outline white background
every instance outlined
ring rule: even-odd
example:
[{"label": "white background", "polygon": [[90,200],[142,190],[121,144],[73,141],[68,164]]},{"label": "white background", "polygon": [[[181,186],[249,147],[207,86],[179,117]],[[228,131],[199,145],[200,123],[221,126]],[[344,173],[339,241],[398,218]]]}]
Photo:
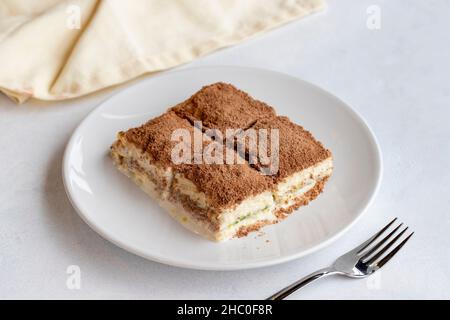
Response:
[{"label": "white background", "polygon": [[[287,73],[317,84],[350,104],[365,117],[379,139],[383,155],[385,172],[379,194],[362,219],[345,235],[327,248],[299,260],[269,268],[230,272],[210,272],[187,270],[161,265],[130,254],[102,239],[79,218],[66,197],[61,178],[61,164],[64,147],[76,126],[95,106],[113,92],[131,84],[64,103],[30,102],[18,107],[5,97],[0,97],[0,298],[90,298],[261,299],[306,274],[332,262],[335,257],[362,241],[396,215],[417,232],[395,259],[378,274],[366,280],[353,280],[337,277],[322,280],[294,294],[292,299],[385,299],[450,298],[450,9],[450,2],[445,0],[423,1],[329,0],[328,10],[270,32],[237,46],[216,52],[182,67],[206,65],[239,65],[266,68]],[[81,269],[81,290],[69,290],[66,285],[68,265],[78,265]],[[370,30],[366,25],[367,15],[366,10],[372,4],[381,8],[381,30]]]}]

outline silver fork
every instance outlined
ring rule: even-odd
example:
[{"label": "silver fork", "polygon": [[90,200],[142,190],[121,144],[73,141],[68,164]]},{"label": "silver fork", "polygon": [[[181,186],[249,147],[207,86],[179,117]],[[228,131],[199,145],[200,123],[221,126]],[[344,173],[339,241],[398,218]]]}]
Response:
[{"label": "silver fork", "polygon": [[389,252],[387,252],[400,238],[406,231],[408,227],[403,228],[398,234],[397,232],[403,224],[402,222],[383,238],[377,241],[394,223],[398,219],[395,218],[376,234],[363,243],[352,250],[341,256],[329,267],[321,269],[301,279],[266,299],[269,300],[281,300],[288,296],[297,290],[316,280],[325,276],[336,274],[354,278],[363,278],[367,277],[375,272],[385,265],[402,247],[414,233],[413,231],[401,242]]}]

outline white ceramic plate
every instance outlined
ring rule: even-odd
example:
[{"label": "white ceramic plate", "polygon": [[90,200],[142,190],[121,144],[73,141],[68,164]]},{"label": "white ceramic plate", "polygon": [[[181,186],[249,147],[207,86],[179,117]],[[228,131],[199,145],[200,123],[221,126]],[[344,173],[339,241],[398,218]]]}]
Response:
[{"label": "white ceramic plate", "polygon": [[[126,250],[155,261],[182,267],[213,270],[232,270],[268,266],[298,258],[325,246],[344,233],[361,215],[373,198],[380,183],[382,167],[380,151],[376,139],[364,120],[347,105],[332,95],[313,85],[290,76],[266,70],[236,67],[206,67],[172,72],[149,78],[111,97],[89,114],[76,130],[68,143],[64,158],[63,169],[64,182],[68,196],[81,217],[100,235]],[[333,175],[319,198],[297,212],[281,223],[263,228],[263,234],[253,233],[247,237],[222,243],[209,242],[185,229],[114,167],[108,155],[109,147],[115,138],[117,132],[140,124],[162,113],[169,107],[185,99],[203,86],[218,81],[229,82],[246,91],[256,98],[276,107],[278,114],[286,115],[309,130],[333,152],[335,167]]]}]

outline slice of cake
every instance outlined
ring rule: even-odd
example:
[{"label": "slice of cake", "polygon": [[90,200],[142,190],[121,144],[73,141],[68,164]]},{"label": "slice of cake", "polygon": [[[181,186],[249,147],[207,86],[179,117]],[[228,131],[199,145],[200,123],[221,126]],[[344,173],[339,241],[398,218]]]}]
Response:
[{"label": "slice of cake", "polygon": [[[116,166],[154,199],[185,227],[211,240],[222,241],[235,237],[241,237],[266,225],[278,222],[286,217],[289,213],[318,196],[332,171],[332,158],[330,152],[308,132],[285,117],[276,116],[274,109],[266,104],[256,100],[229,84],[217,83],[205,87],[185,101],[170,109],[164,114],[147,122],[143,125],[118,134],[118,138],[111,148],[111,154]],[[260,144],[258,139],[254,141],[261,150],[254,150],[248,138],[251,132],[276,132],[268,135],[266,144]],[[233,129],[236,134],[229,140],[224,137],[228,129]]]},{"label": "slice of cake", "polygon": [[201,164],[197,165],[184,165],[175,173],[172,188],[172,202],[180,203],[183,209],[176,214],[187,226],[210,239],[217,241],[221,241],[229,239],[244,232],[264,225],[273,223],[277,221],[274,209],[274,202],[272,192],[272,181],[251,168],[247,164],[219,165]]},{"label": "slice of cake", "polygon": [[117,139],[111,147],[111,155],[115,164],[119,170],[128,176],[146,192],[156,198],[167,199],[170,197],[170,192],[173,176],[173,169],[174,165],[171,158],[171,151],[175,146],[175,142],[171,140],[172,132],[181,128],[193,133],[195,128],[186,119],[182,119],[172,112],[169,112],[151,120],[139,127],[130,129],[127,131],[118,133]]},{"label": "slice of cake", "polygon": [[[277,164],[272,167],[276,169],[271,176],[273,179],[274,185],[273,192],[274,200],[277,204],[276,213],[280,219],[289,213],[317,197],[322,191],[325,183],[332,173],[333,168],[332,155],[330,151],[324,148],[322,144],[313,137],[311,133],[307,131],[302,127],[290,121],[287,117],[280,116],[275,118],[258,120],[252,128],[257,131],[261,129],[268,130],[277,129],[279,136]],[[272,163],[261,164],[264,162],[258,159],[255,166],[260,171],[266,168],[271,168]],[[267,154],[269,161],[271,152],[270,134],[267,145],[269,148],[262,154]],[[254,157],[258,155],[250,155]]]}]

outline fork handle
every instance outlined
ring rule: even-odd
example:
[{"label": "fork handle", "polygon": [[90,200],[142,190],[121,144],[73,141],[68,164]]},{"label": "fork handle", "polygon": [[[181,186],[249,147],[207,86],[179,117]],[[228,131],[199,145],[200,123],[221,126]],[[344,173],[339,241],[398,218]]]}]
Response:
[{"label": "fork handle", "polygon": [[329,275],[337,273],[335,270],[330,267],[327,267],[314,272],[307,276],[299,280],[266,299],[267,300],[281,300],[288,296],[299,289],[318,279],[323,277]]}]

